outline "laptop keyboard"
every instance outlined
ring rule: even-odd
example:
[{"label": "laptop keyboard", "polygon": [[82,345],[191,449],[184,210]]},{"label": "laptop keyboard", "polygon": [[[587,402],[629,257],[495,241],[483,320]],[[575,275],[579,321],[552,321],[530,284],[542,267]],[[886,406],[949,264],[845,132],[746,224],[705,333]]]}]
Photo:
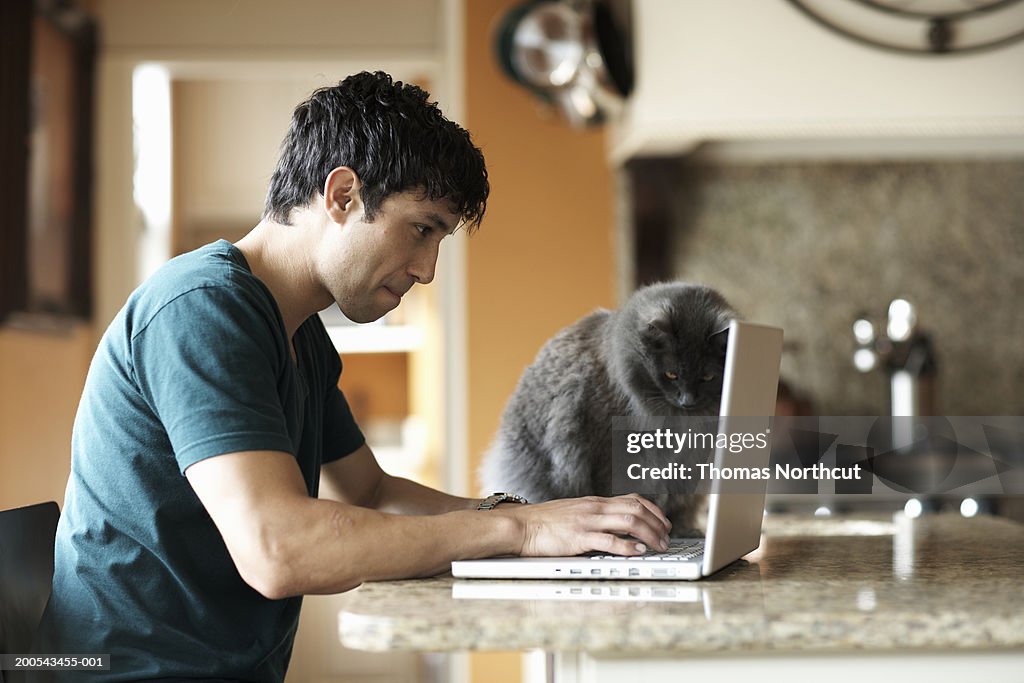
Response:
[{"label": "laptop keyboard", "polygon": [[590,559],[608,559],[638,561],[690,561],[703,555],[704,549],[704,539],[671,539],[669,547],[666,551],[650,551],[642,555],[629,557],[625,557],[617,555],[593,555]]}]

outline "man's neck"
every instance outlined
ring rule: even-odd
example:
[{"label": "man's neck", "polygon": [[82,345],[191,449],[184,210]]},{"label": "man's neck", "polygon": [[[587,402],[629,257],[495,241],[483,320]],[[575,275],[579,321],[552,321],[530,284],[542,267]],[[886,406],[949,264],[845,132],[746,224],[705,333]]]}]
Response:
[{"label": "man's neck", "polygon": [[283,319],[288,338],[291,339],[298,328],[308,317],[331,304],[330,297],[319,284],[311,268],[310,256],[312,252],[310,228],[299,225],[281,225],[265,219],[234,245],[243,253],[254,275],[266,285],[275,299]]}]

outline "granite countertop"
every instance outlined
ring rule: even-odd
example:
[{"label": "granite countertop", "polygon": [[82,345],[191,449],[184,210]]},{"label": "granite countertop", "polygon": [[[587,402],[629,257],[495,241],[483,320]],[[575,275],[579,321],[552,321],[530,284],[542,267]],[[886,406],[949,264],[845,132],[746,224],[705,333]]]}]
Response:
[{"label": "granite countertop", "polygon": [[339,617],[340,639],[346,647],[376,651],[527,650],[639,653],[718,653],[764,651],[788,652],[1024,649],[1024,525],[999,518],[937,515],[911,519],[900,514],[893,517],[823,519],[768,516],[760,549],[710,578],[697,582],[632,582],[590,581],[500,582],[506,590],[561,591],[557,599],[473,599],[452,596],[466,590],[481,590],[479,583],[445,576],[423,580],[369,583],[344,596]]}]

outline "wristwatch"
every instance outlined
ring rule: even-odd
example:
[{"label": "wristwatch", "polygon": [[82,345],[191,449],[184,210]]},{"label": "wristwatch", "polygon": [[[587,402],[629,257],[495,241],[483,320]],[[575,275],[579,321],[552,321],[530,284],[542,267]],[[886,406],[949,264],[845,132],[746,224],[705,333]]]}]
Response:
[{"label": "wristwatch", "polygon": [[500,504],[505,503],[527,504],[529,502],[524,498],[514,494],[502,492],[495,492],[481,501],[476,510],[492,510]]}]

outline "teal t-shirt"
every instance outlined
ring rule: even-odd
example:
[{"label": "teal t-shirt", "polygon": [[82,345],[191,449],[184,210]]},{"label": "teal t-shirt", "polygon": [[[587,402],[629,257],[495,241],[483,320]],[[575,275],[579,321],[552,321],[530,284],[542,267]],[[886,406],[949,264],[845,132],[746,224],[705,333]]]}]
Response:
[{"label": "teal t-shirt", "polygon": [[70,674],[75,681],[138,680],[152,678],[224,678],[257,681],[283,681],[296,630],[301,598],[269,601],[241,579],[217,529],[182,473],[193,463],[226,453],[253,450],[280,450],[295,455],[310,496],[316,496],[320,465],[356,451],[365,441],[338,386],[342,364],[318,316],[310,317],[293,335],[297,359],[293,361],[281,315],[268,289],[251,272],[241,252],[224,240],[171,260],[133,294],[106,331],[91,364],[73,429],[71,473],[56,539],[53,593],[45,612],[37,650],[65,654],[111,654],[109,672]]}]

